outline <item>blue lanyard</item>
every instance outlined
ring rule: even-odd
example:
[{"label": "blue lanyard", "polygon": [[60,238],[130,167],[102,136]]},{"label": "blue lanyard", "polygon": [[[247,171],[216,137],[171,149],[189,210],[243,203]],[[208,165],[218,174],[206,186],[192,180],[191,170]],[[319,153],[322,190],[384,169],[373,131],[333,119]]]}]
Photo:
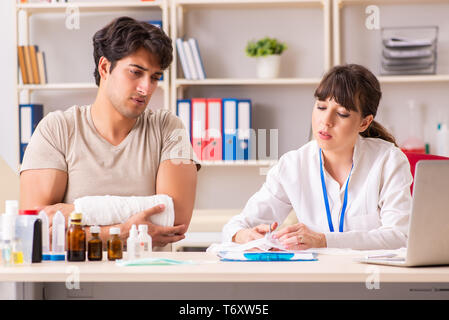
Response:
[{"label": "blue lanyard", "polygon": [[[320,171],[322,187],[323,194],[326,210],[329,228],[331,232],[335,232],[334,231],[330,210],[329,205],[329,203],[324,175],[322,159],[322,155],[321,148],[319,149],[320,161]],[[344,199],[340,218],[339,231],[339,232],[343,232],[344,218],[345,213],[347,205],[348,191],[348,186],[353,167],[353,163],[348,177],[345,188]]]}]

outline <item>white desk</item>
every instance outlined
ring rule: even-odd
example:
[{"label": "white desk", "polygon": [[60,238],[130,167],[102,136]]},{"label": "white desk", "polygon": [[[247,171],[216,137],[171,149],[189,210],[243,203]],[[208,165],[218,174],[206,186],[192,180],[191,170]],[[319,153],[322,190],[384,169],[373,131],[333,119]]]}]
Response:
[{"label": "white desk", "polygon": [[[153,256],[184,260],[190,260],[196,263],[190,265],[120,267],[109,261],[93,262],[44,262],[27,266],[0,268],[0,281],[34,282],[45,283],[45,298],[56,298],[61,299],[74,297],[95,298],[124,298],[143,297],[157,299],[326,299],[380,299],[416,299],[432,298],[449,299],[449,266],[409,268],[367,265],[353,262],[355,255],[333,255],[319,254],[319,261],[301,262],[221,262],[215,255],[202,252],[156,252]],[[70,282],[78,278],[82,286],[80,290],[66,290],[66,281]],[[367,284],[378,280],[379,289],[368,289]],[[131,293],[124,293],[127,288],[132,288]]]}]

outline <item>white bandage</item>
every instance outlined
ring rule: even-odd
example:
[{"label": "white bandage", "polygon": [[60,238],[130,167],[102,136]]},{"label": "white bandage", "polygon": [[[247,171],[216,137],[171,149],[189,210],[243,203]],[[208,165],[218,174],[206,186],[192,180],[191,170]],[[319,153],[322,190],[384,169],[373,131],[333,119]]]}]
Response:
[{"label": "white bandage", "polygon": [[150,216],[149,219],[151,223],[162,226],[174,226],[174,207],[172,198],[167,195],[160,194],[152,196],[134,196],[128,197],[112,196],[108,195],[104,196],[88,196],[79,198],[74,201],[75,211],[82,213],[82,225],[109,225],[123,223],[134,214],[148,209],[161,204],[165,205],[164,211]]}]

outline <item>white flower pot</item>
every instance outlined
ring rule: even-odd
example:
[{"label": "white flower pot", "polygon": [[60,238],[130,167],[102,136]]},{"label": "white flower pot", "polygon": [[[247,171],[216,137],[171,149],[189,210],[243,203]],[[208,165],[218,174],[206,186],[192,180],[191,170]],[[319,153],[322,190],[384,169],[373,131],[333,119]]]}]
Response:
[{"label": "white flower pot", "polygon": [[259,57],[257,59],[257,74],[259,78],[274,78],[278,77],[279,73],[280,65],[280,55],[271,55],[267,56]]}]

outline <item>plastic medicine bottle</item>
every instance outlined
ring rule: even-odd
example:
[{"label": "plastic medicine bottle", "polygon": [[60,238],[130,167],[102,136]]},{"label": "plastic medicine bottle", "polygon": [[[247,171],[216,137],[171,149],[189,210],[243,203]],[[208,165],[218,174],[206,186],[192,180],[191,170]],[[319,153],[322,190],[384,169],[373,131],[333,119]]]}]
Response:
[{"label": "plastic medicine bottle", "polygon": [[113,261],[117,259],[122,259],[122,255],[123,249],[122,241],[119,236],[120,232],[119,228],[114,227],[109,229],[110,235],[110,237],[107,242],[108,260]]},{"label": "plastic medicine bottle", "polygon": [[138,236],[138,232],[135,224],[133,224],[130,230],[128,239],[127,240],[127,257],[129,260],[136,259],[140,258],[140,250]]},{"label": "plastic medicine bottle", "polygon": [[100,227],[98,226],[93,226],[90,228],[90,232],[92,236],[90,240],[88,242],[88,260],[91,261],[101,261],[103,257],[103,244],[101,238],[99,237],[100,231]]},{"label": "plastic medicine bottle", "polygon": [[138,227],[139,232],[138,237],[139,245],[140,249],[139,249],[141,257],[145,258],[149,257],[152,251],[152,239],[150,235],[148,233],[148,225],[142,224],[141,223]]},{"label": "plastic medicine bottle", "polygon": [[71,224],[67,232],[67,261],[85,261],[86,257],[86,234],[81,224],[82,217],[82,213],[72,213],[70,216]]},{"label": "plastic medicine bottle", "polygon": [[53,219],[52,230],[52,251],[50,257],[51,261],[61,261],[65,260],[65,242],[66,237],[65,226],[65,219],[63,214],[59,211],[57,211]]}]

